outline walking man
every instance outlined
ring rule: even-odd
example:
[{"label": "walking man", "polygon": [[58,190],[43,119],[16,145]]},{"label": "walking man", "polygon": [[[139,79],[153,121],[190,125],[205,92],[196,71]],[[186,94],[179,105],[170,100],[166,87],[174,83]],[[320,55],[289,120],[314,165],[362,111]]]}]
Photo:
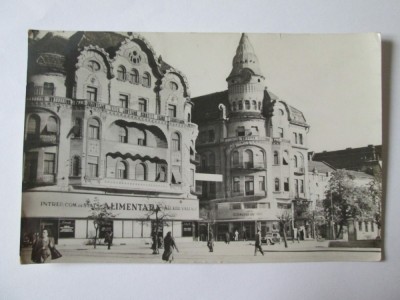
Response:
[{"label": "walking man", "polygon": [[238,241],[239,235],[239,233],[237,229],[235,232],[235,241]]},{"label": "walking man", "polygon": [[108,249],[109,251],[112,244],[113,238],[113,234],[111,230],[109,231],[107,231],[105,237],[105,243],[107,243],[108,247]]},{"label": "walking man", "polygon": [[257,250],[259,250],[264,257],[264,253],[261,246],[261,234],[260,230],[258,230],[255,238],[255,249],[254,256],[258,255],[257,254]]}]

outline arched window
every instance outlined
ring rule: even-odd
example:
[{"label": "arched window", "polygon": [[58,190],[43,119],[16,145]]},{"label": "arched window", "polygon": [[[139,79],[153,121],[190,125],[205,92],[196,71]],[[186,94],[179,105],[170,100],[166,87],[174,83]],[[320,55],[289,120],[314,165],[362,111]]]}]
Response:
[{"label": "arched window", "polygon": [[128,164],[124,161],[119,161],[117,164],[117,168],[116,177],[120,179],[127,179],[128,177]]},{"label": "arched window", "polygon": [[169,85],[170,89],[174,91],[178,90],[178,86],[177,83],[171,81],[170,83],[169,81]]},{"label": "arched window", "polygon": [[55,117],[51,116],[48,119],[46,127],[47,128],[47,132],[51,134],[57,134],[57,121]]},{"label": "arched window", "polygon": [[126,79],[126,70],[124,66],[120,65],[117,70],[117,78],[118,80],[125,81]]},{"label": "arched window", "polygon": [[139,74],[137,70],[133,68],[131,71],[130,76],[130,82],[132,83],[136,83],[136,85],[139,81]]},{"label": "arched window", "polygon": [[82,120],[80,118],[76,118],[75,120],[75,124],[73,128],[73,134],[74,138],[80,138],[82,135]]},{"label": "arched window", "polygon": [[258,109],[261,110],[261,102],[258,102]]},{"label": "arched window", "polygon": [[250,110],[250,102],[251,101],[247,100],[245,102],[245,108],[246,110]]},{"label": "arched window", "polygon": [[255,166],[259,168],[263,168],[264,166],[264,152],[261,150],[259,150],[255,152],[255,158],[254,160]]},{"label": "arched window", "polygon": [[191,122],[191,115],[192,114],[188,113],[187,118],[187,122]]},{"label": "arched window", "polygon": [[298,160],[298,167],[304,167],[304,161],[303,157],[301,153],[299,153]]},{"label": "arched window", "polygon": [[294,167],[296,167],[297,169],[298,165],[298,158],[295,154],[294,157]]},{"label": "arched window", "polygon": [[279,156],[278,151],[274,151],[274,165],[278,165],[279,163]]},{"label": "arched window", "polygon": [[232,155],[232,162],[233,166],[237,166],[239,163],[239,153],[238,151],[234,151]]},{"label": "arched window", "polygon": [[138,141],[137,140],[138,145],[145,146],[146,146],[146,135],[145,131],[141,130],[140,130],[137,135]]},{"label": "arched window", "polygon": [[100,70],[100,66],[98,62],[94,60],[90,60],[87,65],[88,69],[89,69],[93,72]]},{"label": "arched window", "polygon": [[139,98],[139,111],[143,112],[147,112],[147,103],[146,99],[141,98],[140,100]]},{"label": "arched window", "polygon": [[243,154],[243,159],[245,168],[253,168],[254,164],[253,163],[253,152],[250,150],[245,150]]},{"label": "arched window", "polygon": [[148,87],[152,86],[151,85],[151,77],[149,73],[145,72],[143,75],[143,86]]},{"label": "arched window", "polygon": [[135,179],[138,180],[147,180],[146,167],[147,166],[143,163],[140,163],[136,165],[135,170]]},{"label": "arched window", "polygon": [[252,102],[253,110],[257,110],[257,103],[254,99]]},{"label": "arched window", "polygon": [[180,143],[180,138],[179,134],[175,133],[173,133],[172,136],[172,150],[175,151],[179,151],[181,150]]},{"label": "arched window", "polygon": [[40,129],[40,117],[36,115],[32,115],[29,117],[27,129],[27,134],[30,135],[39,135]]},{"label": "arched window", "polygon": [[71,171],[72,176],[80,176],[81,174],[81,161],[79,156],[74,156],[72,159],[72,173]]},{"label": "arched window", "polygon": [[238,101],[238,110],[243,110],[243,102],[242,101]]},{"label": "arched window", "polygon": [[93,118],[91,118],[88,122],[88,135],[89,139],[99,139],[100,137],[100,125],[99,121]]},{"label": "arched window", "polygon": [[275,191],[279,191],[280,189],[280,182],[279,178],[275,178],[274,183],[274,189]]},{"label": "arched window", "polygon": [[289,159],[289,154],[287,150],[286,149],[283,153],[283,157],[282,162],[283,160],[283,165],[288,165]]},{"label": "arched window", "polygon": [[232,105],[232,111],[236,111],[236,102],[233,102]]},{"label": "arched window", "polygon": [[119,142],[122,143],[127,143],[128,139],[127,140],[128,135],[127,134],[127,129],[123,127],[120,127],[119,130]]}]

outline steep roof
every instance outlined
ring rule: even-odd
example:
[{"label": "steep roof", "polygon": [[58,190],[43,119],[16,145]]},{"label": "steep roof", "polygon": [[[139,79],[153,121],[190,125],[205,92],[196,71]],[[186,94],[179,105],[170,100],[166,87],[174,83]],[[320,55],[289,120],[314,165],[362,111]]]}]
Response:
[{"label": "steep roof", "polygon": [[314,161],[310,160],[312,161],[308,161],[308,171],[311,172],[318,171],[316,172],[323,173],[332,172],[336,170],[328,164],[324,162],[320,161]]},{"label": "steep roof", "polygon": [[233,59],[232,64],[232,70],[228,78],[235,76],[240,74],[243,69],[249,69],[256,75],[263,76],[260,68],[258,59],[256,55],[253,47],[246,33],[243,33],[239,42],[236,52],[236,54]]},{"label": "steep roof", "polygon": [[219,104],[223,104],[227,107],[229,107],[228,92],[227,90],[223,91],[210,94],[192,98],[193,104],[194,102],[194,107],[192,117],[192,121],[195,123],[201,123],[206,121],[215,120],[219,118],[220,112],[219,108]]}]

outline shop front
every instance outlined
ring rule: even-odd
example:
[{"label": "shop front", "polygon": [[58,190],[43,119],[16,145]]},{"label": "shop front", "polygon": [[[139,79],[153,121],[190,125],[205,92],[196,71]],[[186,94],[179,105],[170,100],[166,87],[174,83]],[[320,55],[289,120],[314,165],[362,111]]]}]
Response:
[{"label": "shop front", "polygon": [[[34,235],[38,233],[44,228],[48,229],[50,235],[54,237],[57,244],[73,244],[88,243],[95,235],[95,228],[93,222],[89,217],[91,213],[89,204],[85,200],[95,201],[96,197],[100,204],[105,204],[107,208],[115,217],[99,229],[99,238],[103,239],[107,231],[112,231],[115,243],[133,243],[145,239],[150,239],[157,222],[159,227],[159,233],[164,236],[169,230],[175,238],[183,240],[191,240],[198,235],[197,222],[199,218],[198,201],[185,199],[140,197],[113,195],[99,195],[75,193],[45,192],[28,192],[23,194],[22,205],[21,236],[21,245],[28,245],[32,243]],[[158,206],[162,209],[159,214],[160,220],[156,222],[155,214],[151,211]]]}]

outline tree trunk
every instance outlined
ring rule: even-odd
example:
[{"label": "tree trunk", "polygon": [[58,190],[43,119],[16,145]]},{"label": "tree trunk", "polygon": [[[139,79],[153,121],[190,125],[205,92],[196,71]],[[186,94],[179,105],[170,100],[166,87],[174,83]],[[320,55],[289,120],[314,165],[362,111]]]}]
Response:
[{"label": "tree trunk", "polygon": [[339,239],[339,237],[343,230],[343,226],[341,223],[338,231],[336,235],[336,239]]},{"label": "tree trunk", "polygon": [[95,250],[96,248],[97,242],[98,228],[95,228],[95,232],[94,245]]}]

